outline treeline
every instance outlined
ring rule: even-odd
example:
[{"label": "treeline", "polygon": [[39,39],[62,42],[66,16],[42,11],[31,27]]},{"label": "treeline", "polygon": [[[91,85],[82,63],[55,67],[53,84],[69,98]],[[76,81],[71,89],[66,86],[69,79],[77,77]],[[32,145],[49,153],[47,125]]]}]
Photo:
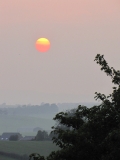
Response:
[{"label": "treeline", "polygon": [[14,106],[3,104],[5,105],[1,104],[3,105],[0,105],[1,110],[0,108],[0,115],[29,115],[33,114],[31,115],[36,114],[47,114],[58,113],[58,106],[56,104],[52,104],[46,103],[45,104],[37,105],[14,105]]},{"label": "treeline", "polygon": [[52,132],[49,134],[45,131],[41,131],[40,129],[37,133],[37,134],[33,140],[34,141],[45,141],[52,140],[53,137],[57,137],[57,135]]},{"label": "treeline", "polygon": [[[51,141],[53,137],[57,137],[57,135],[52,132],[51,131],[48,135],[48,132],[47,132],[43,130],[43,131],[40,130],[36,133],[38,134],[34,137],[36,138],[34,138],[30,141]],[[9,141],[18,141],[19,139],[18,135],[11,135],[9,139]]]}]

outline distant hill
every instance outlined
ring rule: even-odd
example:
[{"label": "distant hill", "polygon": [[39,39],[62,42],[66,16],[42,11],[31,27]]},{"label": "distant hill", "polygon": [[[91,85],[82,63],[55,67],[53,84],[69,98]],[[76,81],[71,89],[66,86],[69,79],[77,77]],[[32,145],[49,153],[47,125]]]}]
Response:
[{"label": "distant hill", "polygon": [[47,116],[49,118],[51,118],[56,114],[61,111],[64,111],[76,108],[80,105],[85,105],[83,106],[91,107],[95,105],[99,105],[101,103],[95,102],[97,103],[93,102],[82,102],[78,103],[60,103],[54,104],[56,103],[51,104],[47,103],[43,103],[40,105],[6,105],[5,103],[0,105],[0,116],[1,114],[4,115],[21,115],[38,116],[36,115],[43,117],[43,118]]},{"label": "distant hill", "polygon": [[45,104],[39,105],[8,105],[4,104],[0,105],[0,114],[9,115],[23,115],[21,116],[26,115],[38,115],[49,114],[53,114],[58,113],[58,106],[56,104],[52,104],[46,103]]},{"label": "distant hill", "polygon": [[[36,128],[42,128],[42,130],[51,130],[51,127],[55,124],[55,120],[54,122],[53,118],[58,112],[58,106],[55,104],[43,103],[40,105],[8,105],[4,104],[0,105],[0,133],[5,132],[9,132],[14,131],[14,132],[18,131],[23,132],[27,134],[29,131],[29,134],[35,134],[33,130]],[[37,131],[36,132],[37,134]]]}]

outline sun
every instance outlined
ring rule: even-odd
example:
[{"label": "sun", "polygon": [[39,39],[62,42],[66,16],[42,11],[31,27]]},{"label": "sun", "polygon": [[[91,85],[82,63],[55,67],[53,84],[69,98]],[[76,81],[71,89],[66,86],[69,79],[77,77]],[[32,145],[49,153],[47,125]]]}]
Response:
[{"label": "sun", "polygon": [[35,44],[36,48],[39,52],[45,52],[49,50],[50,48],[50,41],[46,38],[39,38],[36,42]]}]

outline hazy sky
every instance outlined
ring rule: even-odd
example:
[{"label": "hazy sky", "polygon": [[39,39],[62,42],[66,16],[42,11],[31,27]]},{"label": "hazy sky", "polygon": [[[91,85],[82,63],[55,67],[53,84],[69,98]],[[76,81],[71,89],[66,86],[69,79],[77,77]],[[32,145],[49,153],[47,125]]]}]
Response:
[{"label": "hazy sky", "polygon": [[[95,91],[109,95],[108,94],[112,92],[112,85],[111,78],[107,76],[104,72],[100,70],[100,66],[94,61],[95,57],[98,53],[102,55],[103,54],[110,67],[114,67],[117,71],[120,69],[120,0],[0,0],[0,103],[15,104],[19,103],[20,104],[39,104],[42,102],[56,103],[61,102],[94,102]],[[49,51],[45,53],[41,53],[36,50],[35,45],[36,40],[41,37],[45,37],[49,39],[51,43],[51,47]]]}]

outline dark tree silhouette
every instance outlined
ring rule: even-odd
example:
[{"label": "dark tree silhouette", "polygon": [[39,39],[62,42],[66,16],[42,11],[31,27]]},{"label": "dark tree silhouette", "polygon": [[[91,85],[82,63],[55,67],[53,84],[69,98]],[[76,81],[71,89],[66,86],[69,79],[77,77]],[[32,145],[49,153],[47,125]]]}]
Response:
[{"label": "dark tree silhouette", "polygon": [[47,132],[45,131],[41,131],[40,129],[37,133],[36,137],[35,135],[35,140],[38,141],[50,140],[49,139],[49,137]]},{"label": "dark tree silhouette", "polygon": [[[94,61],[95,61],[101,66],[101,70],[103,70],[106,74],[112,78],[112,83],[118,87],[113,87],[113,93],[107,96],[103,94],[95,92],[96,96],[94,97],[96,100],[99,99],[103,102],[99,105],[94,106],[90,108],[85,107],[80,105],[75,111],[73,115],[67,112],[61,112],[57,114],[56,115],[53,119],[57,121],[58,123],[59,121],[58,126],[54,126],[52,127],[53,131],[52,130],[53,133],[59,135],[57,136],[52,138],[53,142],[58,146],[60,147],[60,150],[51,153],[46,159],[49,160],[89,160],[87,159],[94,160],[116,160],[120,159],[120,71],[116,71],[113,67],[110,68],[104,58],[104,55],[97,54]],[[38,159],[40,160],[44,160],[45,158],[39,155]],[[65,129],[58,127],[62,125],[67,127],[69,128]]]}]

